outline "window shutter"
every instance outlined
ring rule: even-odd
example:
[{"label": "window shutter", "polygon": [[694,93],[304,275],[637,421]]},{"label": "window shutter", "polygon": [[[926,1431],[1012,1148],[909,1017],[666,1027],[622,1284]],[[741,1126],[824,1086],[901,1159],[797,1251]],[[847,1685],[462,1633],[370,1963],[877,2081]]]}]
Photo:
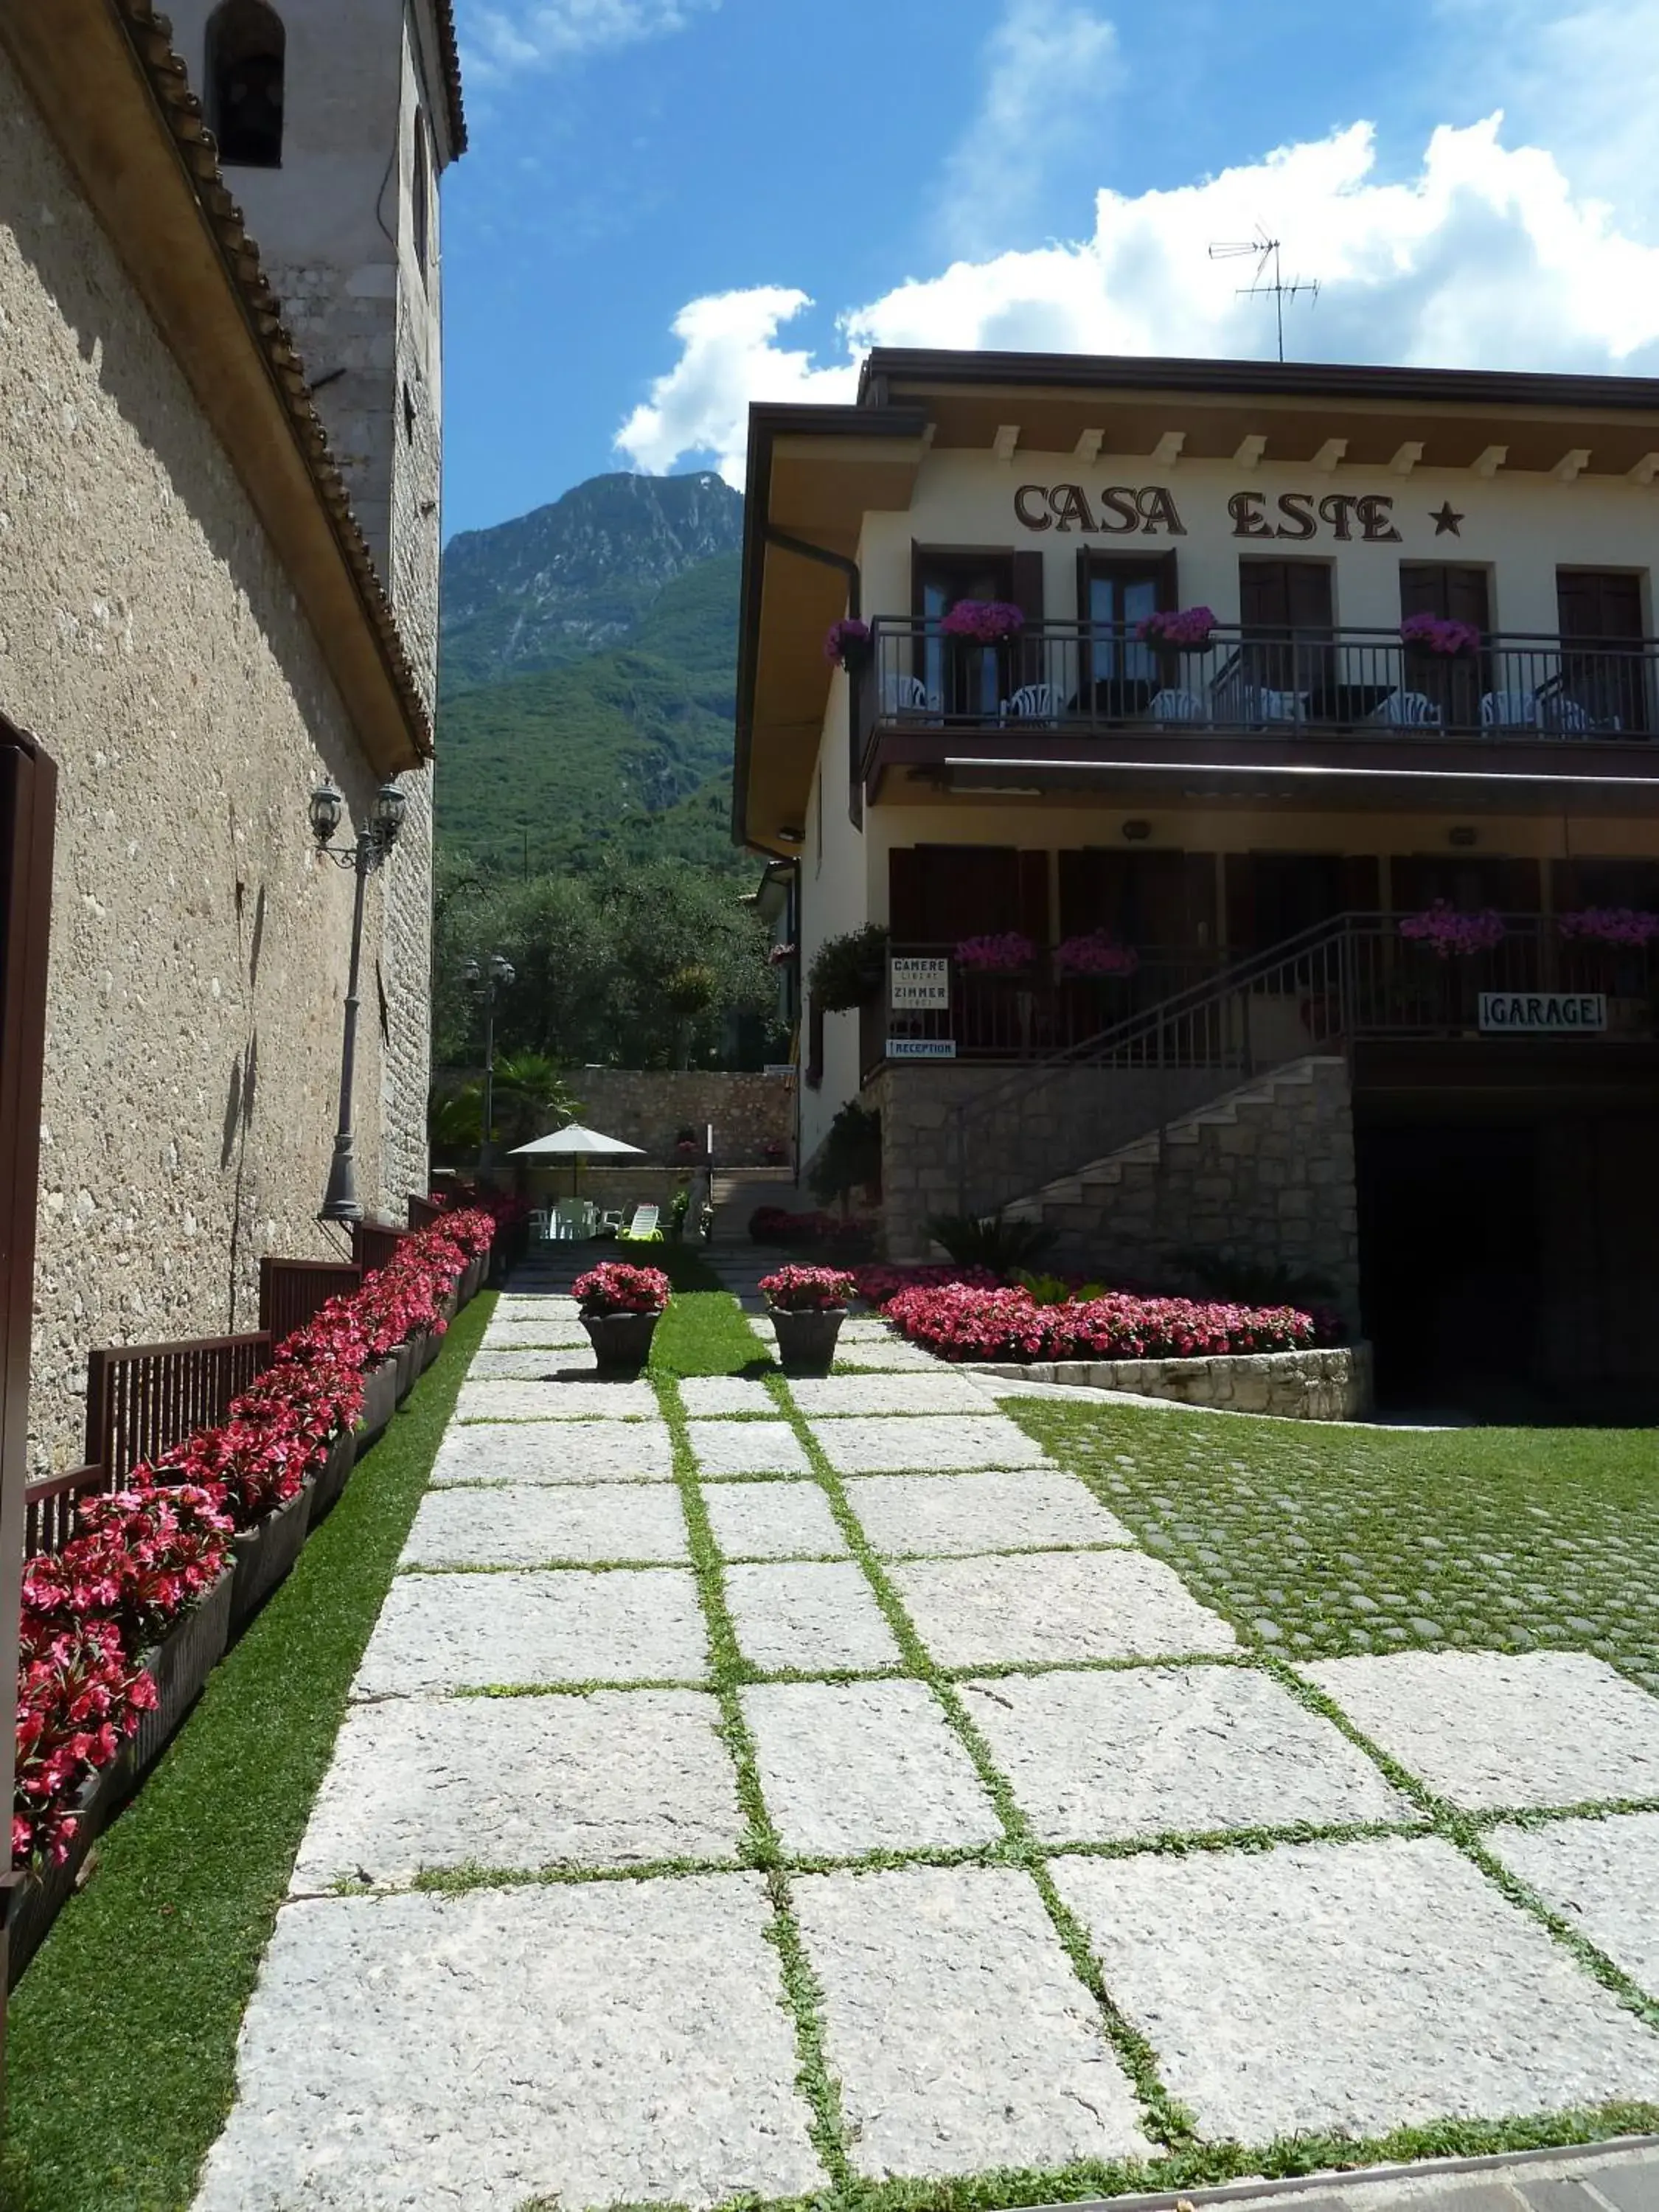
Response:
[{"label": "window shutter", "polygon": [[1253,946],[1255,931],[1255,902],[1251,855],[1245,854],[1231,853],[1225,858],[1225,885],[1227,947],[1235,957],[1246,952]]},{"label": "window shutter", "polygon": [[1094,856],[1089,850],[1062,849],[1059,855],[1060,938],[1086,933],[1093,926],[1091,887]]},{"label": "window shutter", "polygon": [[889,854],[889,934],[895,943],[918,940],[924,935],[921,854],[918,848],[895,848]]},{"label": "window shutter", "polygon": [[1343,896],[1346,910],[1352,912],[1376,912],[1381,908],[1380,860],[1374,854],[1346,855],[1342,862]]},{"label": "window shutter", "polygon": [[1041,947],[1050,942],[1048,878],[1048,855],[1046,850],[1022,850],[1018,855],[1018,898],[1021,931]]},{"label": "window shutter", "polygon": [[[1013,599],[1024,616],[1029,629],[1033,629],[1043,621],[1043,556],[1040,552],[1020,550],[1012,556]],[[1041,637],[1031,635],[1012,655],[1014,674],[1019,685],[1051,680],[1045,664],[1048,659]]]}]

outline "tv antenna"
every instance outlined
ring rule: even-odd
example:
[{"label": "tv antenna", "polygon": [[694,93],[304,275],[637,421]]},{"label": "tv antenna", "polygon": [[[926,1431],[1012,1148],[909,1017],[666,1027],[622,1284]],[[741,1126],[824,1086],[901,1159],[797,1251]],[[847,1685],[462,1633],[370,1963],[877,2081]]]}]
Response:
[{"label": "tv antenna", "polygon": [[[1316,299],[1320,288],[1320,280],[1298,278],[1287,284],[1283,281],[1280,259],[1281,240],[1266,236],[1265,227],[1259,225],[1253,240],[1212,243],[1207,251],[1212,260],[1255,258],[1257,265],[1252,283],[1239,289],[1239,297],[1272,295],[1275,302],[1279,362],[1285,361],[1284,308],[1285,299],[1293,299],[1305,293]],[[1273,280],[1266,281],[1270,263]]]}]

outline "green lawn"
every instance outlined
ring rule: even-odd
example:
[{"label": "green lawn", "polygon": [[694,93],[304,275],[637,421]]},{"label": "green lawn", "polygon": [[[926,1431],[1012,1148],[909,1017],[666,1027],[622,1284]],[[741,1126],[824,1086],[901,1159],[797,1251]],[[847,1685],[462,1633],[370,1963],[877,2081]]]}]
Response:
[{"label": "green lawn", "polygon": [[96,1847],[94,1878],[64,1911],[11,2001],[7,2053],[8,2129],[3,2175],[9,2212],[182,2212],[192,2192],[198,2166],[229,2110],[240,2022],[344,1712],[348,1689],[380,1610],[463,1376],[495,1301],[478,1296],[453,1326],[440,1359],[420,1382],[384,1438],[362,1462],[336,1510],[307,1544],[295,1569],[214,1674],[201,1702],[134,1804]]},{"label": "green lawn", "polygon": [[1079,1406],[1024,1399],[1009,1406],[1030,1434],[1091,1483],[1144,1546],[1167,1559],[1203,1601],[1225,1614],[1246,1638],[1295,1657],[1454,1646],[1522,1651],[1541,1646],[1594,1652],[1659,1693],[1659,1442],[1652,1431],[1523,1430],[1387,1431]]}]

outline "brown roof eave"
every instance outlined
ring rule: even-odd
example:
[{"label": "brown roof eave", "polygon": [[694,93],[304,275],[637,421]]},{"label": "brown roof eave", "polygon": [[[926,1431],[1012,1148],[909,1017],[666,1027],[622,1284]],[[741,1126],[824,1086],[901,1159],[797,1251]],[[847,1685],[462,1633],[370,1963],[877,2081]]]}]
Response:
[{"label": "brown roof eave", "polygon": [[434,0],[441,63],[443,73],[453,158],[458,158],[467,150],[468,138],[464,107],[461,64],[452,0]]},{"label": "brown roof eave", "polygon": [[867,356],[860,370],[858,405],[875,410],[891,405],[907,386],[962,385],[1084,389],[1174,391],[1249,396],[1603,410],[1659,410],[1659,379],[1523,372],[1168,357],[878,348]]},{"label": "brown roof eave", "polygon": [[915,408],[878,409],[864,404],[837,406],[790,403],[751,403],[746,462],[737,701],[735,720],[732,830],[734,843],[755,850],[749,836],[746,811],[748,773],[752,745],[756,663],[770,501],[772,449],[779,435],[916,438],[925,428],[926,416]]}]

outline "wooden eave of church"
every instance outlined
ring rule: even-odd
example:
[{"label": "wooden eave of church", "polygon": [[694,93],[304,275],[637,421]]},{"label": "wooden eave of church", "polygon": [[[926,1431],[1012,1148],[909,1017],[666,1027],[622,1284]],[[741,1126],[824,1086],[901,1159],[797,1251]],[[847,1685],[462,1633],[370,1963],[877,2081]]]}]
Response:
[{"label": "wooden eave of church", "polygon": [[239,208],[222,180],[215,145],[164,17],[146,0],[64,0],[48,11],[23,0],[0,0],[0,34],[88,203],[112,242],[240,478],[308,615],[371,764],[384,775],[416,766],[433,753],[432,723],[384,586],[331,452],[301,363]]}]

